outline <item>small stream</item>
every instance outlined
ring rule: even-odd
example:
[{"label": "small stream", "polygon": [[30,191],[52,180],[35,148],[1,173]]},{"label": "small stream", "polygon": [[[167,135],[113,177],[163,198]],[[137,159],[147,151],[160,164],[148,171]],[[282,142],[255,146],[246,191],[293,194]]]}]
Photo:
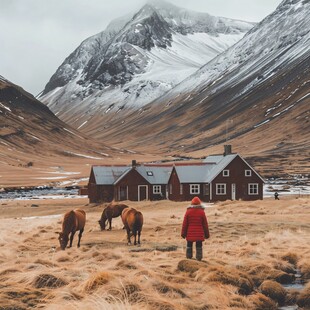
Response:
[{"label": "small stream", "polygon": [[75,198],[78,194],[78,187],[66,187],[62,188],[52,187],[44,187],[40,186],[42,187],[21,188],[9,189],[5,189],[0,192],[0,200],[5,199],[14,199],[21,200],[26,199],[24,200],[31,199],[46,199],[69,198]]},{"label": "small stream", "polygon": [[[284,288],[287,290],[296,290],[300,291],[304,289],[305,285],[304,281],[302,280],[300,270],[297,269],[296,271],[295,278],[294,282],[290,284],[282,284],[283,288]],[[299,305],[291,305],[287,306],[283,306],[278,308],[280,310],[296,310],[301,309],[297,306]]]}]

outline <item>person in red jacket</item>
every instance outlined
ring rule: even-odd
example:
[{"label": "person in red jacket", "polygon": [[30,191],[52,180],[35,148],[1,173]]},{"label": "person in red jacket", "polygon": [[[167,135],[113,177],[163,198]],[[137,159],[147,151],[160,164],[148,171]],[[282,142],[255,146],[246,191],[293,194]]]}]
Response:
[{"label": "person in red jacket", "polygon": [[201,201],[198,197],[194,197],[191,202],[191,205],[187,209],[186,213],[185,213],[183,222],[182,227],[181,237],[187,240],[186,258],[191,259],[193,256],[193,242],[196,242],[196,259],[200,261],[203,256],[202,248],[202,244],[204,240],[210,238],[207,219],[204,211],[204,207],[201,205]]}]

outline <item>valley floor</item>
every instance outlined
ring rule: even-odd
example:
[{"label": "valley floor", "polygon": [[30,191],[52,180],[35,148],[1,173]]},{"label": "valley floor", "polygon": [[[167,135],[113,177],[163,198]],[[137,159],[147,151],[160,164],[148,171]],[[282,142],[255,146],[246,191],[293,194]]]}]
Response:
[{"label": "valley floor", "polygon": [[[310,197],[286,197],[278,201],[268,199],[251,202],[229,201],[207,206],[206,211],[209,223],[211,238],[204,243],[204,257],[202,262],[185,259],[185,241],[180,236],[181,226],[187,203],[166,201],[154,202],[125,202],[143,212],[145,222],[142,233],[142,246],[128,246],[120,218],[112,220],[113,231],[100,231],[98,223],[104,205],[88,204],[88,199],[46,200],[0,200],[0,309],[167,309],[195,310],[210,309],[274,309],[287,304],[309,307],[310,284],[306,284],[310,277]],[[60,251],[56,233],[61,230],[62,216],[66,211],[78,207],[83,208],[87,214],[86,228],[81,241],[81,247],[77,249],[77,235],[74,240],[72,248]],[[280,283],[292,283],[299,274],[305,283],[297,290],[284,288]]]}]

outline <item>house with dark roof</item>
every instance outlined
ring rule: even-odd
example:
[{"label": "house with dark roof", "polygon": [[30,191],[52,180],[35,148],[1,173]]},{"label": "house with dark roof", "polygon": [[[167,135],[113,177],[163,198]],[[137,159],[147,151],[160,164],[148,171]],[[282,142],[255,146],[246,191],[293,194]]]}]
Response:
[{"label": "house with dark roof", "polygon": [[230,200],[254,200],[263,199],[263,190],[264,180],[247,161],[238,154],[231,153],[231,146],[227,145],[223,154],[209,156],[199,163],[176,163],[168,165],[161,165],[151,164],[137,165],[134,160],[131,166],[93,166],[91,172],[88,187],[88,193],[90,202],[112,201],[130,200],[134,201],[167,199],[175,201],[190,201],[193,197],[198,196],[202,201],[207,202]]}]

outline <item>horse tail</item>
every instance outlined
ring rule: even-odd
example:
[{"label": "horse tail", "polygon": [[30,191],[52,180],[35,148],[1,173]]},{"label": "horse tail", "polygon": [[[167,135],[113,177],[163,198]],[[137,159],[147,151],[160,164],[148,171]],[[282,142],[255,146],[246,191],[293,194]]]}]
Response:
[{"label": "horse tail", "polygon": [[133,231],[140,231],[142,230],[143,222],[143,216],[141,212],[139,211],[137,211],[134,216],[135,216],[134,224],[133,227]]}]

